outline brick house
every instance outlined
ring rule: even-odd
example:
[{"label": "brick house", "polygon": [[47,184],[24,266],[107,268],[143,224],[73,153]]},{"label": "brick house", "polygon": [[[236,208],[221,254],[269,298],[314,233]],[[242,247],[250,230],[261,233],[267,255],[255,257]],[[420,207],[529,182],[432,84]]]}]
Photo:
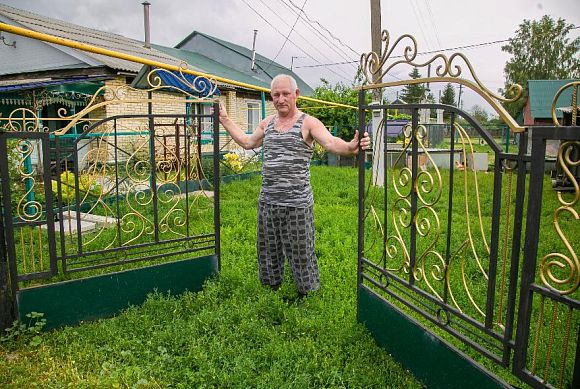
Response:
[{"label": "brick house", "polygon": [[[63,122],[45,119],[57,117],[60,109],[70,116],[85,108],[93,94],[103,86],[114,90],[131,86],[136,89],[126,89],[126,98],[146,99],[148,93],[137,88],[147,88],[146,75],[150,69],[140,64],[31,39],[2,32],[5,41],[14,45],[0,44],[0,127],[6,124],[8,116],[15,108],[26,107],[44,119],[42,125],[52,131],[62,128]],[[185,63],[191,69],[237,81],[268,88],[272,78],[279,73],[291,74],[297,79],[302,95],[311,95],[313,91],[306,83],[288,69],[258,54],[253,69],[251,63],[252,51],[248,49],[199,32],[193,32],[174,48],[157,45],[146,47],[143,42],[108,32],[92,29],[0,4],[0,21],[28,29],[152,60],[174,65]],[[271,99],[254,90],[219,83],[219,99],[225,103],[232,117],[247,131],[252,131],[260,120],[264,103],[266,112],[273,112]],[[169,91],[154,91],[152,98],[165,100],[163,104],[154,104],[153,113],[186,114],[184,95]],[[147,113],[147,103],[122,103],[103,106],[87,115],[89,119],[94,120],[120,114]],[[121,125],[128,131],[141,131],[146,125],[141,121],[125,120]],[[74,126],[68,133],[72,135],[82,132],[82,126]]]}]

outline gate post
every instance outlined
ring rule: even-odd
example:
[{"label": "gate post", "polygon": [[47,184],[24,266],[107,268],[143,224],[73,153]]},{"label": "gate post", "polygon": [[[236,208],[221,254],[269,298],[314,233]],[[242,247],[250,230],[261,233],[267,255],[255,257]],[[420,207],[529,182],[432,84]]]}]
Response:
[{"label": "gate post", "polygon": [[3,333],[4,329],[8,328],[15,319],[14,301],[12,293],[12,289],[10,283],[10,279],[8,275],[8,266],[7,257],[3,248],[0,257],[0,333]]},{"label": "gate post", "polygon": [[[4,229],[4,209],[0,203],[0,334],[4,332],[4,329],[10,327],[14,320],[16,320],[15,300],[14,289],[9,275],[8,258],[6,247]],[[1,185],[8,185],[4,181]],[[5,165],[2,169],[6,169]]]}]

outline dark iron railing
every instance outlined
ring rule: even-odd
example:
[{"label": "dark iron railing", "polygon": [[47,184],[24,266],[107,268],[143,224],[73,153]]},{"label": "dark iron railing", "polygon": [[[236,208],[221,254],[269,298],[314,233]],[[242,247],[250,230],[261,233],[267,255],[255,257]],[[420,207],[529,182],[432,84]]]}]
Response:
[{"label": "dark iron railing", "polygon": [[[384,141],[375,142],[373,153],[375,171],[372,177],[366,177],[362,157],[359,161],[359,260],[358,283],[407,315],[426,324],[433,333],[454,343],[466,345],[473,355],[483,355],[534,387],[575,387],[580,385],[578,340],[580,325],[579,265],[577,254],[580,231],[578,224],[578,170],[580,150],[580,127],[532,128],[532,152],[528,152],[528,132],[514,134],[518,139],[516,153],[506,153],[501,145],[468,114],[454,107],[435,104],[366,105],[362,91],[360,98],[360,131],[365,132],[364,113],[369,110],[382,110],[385,118],[388,110],[405,108],[412,113],[412,120],[404,129],[397,144],[387,144],[388,122],[381,123],[380,131],[372,136]],[[418,122],[420,109],[443,109],[450,119],[449,147],[444,150],[434,150],[428,146],[428,130]],[[550,176],[545,171],[546,140],[560,141],[558,161],[569,173],[571,193],[559,192],[543,186]],[[477,132],[477,137],[485,141],[485,147],[474,141],[466,126]]]},{"label": "dark iron railing", "polygon": [[[0,133],[0,165],[2,177],[3,234],[14,294],[24,281],[50,279],[61,275],[110,267],[123,268],[137,262],[167,261],[211,254],[219,256],[219,186],[220,146],[217,140],[205,152],[211,156],[211,165],[201,163],[200,126],[195,126],[202,118],[212,123],[215,140],[219,139],[217,105],[213,105],[215,113],[205,115],[191,114],[141,114],[112,116],[86,125],[85,130],[71,141],[63,142],[57,134],[40,131],[7,131]],[[206,180],[205,173],[212,178]]]}]

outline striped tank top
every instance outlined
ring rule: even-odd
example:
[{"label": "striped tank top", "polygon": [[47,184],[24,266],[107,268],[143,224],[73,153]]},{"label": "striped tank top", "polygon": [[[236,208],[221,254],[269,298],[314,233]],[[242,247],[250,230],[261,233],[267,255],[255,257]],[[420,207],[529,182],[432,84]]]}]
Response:
[{"label": "striped tank top", "polygon": [[306,114],[302,114],[289,131],[279,131],[274,128],[277,117],[272,118],[266,129],[263,144],[264,156],[262,172],[263,180],[259,201],[263,203],[301,208],[313,206],[313,195],[310,183],[310,162],[313,150],[304,140],[302,136],[302,127]]}]

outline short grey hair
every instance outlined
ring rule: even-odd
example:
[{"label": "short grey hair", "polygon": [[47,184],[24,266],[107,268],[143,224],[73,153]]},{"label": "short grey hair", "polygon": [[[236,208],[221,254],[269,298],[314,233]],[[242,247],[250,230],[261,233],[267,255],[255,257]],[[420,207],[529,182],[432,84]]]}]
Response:
[{"label": "short grey hair", "polygon": [[275,82],[277,81],[285,78],[289,80],[291,84],[292,89],[297,90],[295,89],[299,89],[296,81],[293,77],[287,74],[277,74],[272,80],[270,85],[271,89],[272,89]]}]

